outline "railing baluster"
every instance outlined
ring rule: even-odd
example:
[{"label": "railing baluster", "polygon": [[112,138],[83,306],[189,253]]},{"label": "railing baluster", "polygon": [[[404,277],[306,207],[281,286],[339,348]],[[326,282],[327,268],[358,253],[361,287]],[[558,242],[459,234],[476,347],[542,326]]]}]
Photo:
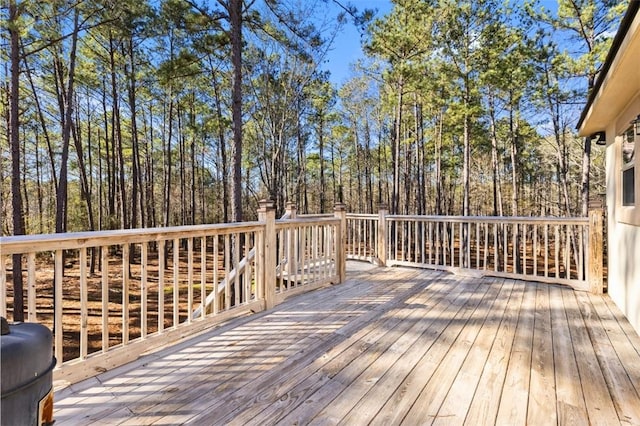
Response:
[{"label": "railing baluster", "polygon": [[319,249],[319,241],[318,236],[319,226],[315,224],[312,228],[312,240],[313,244],[312,251],[312,257],[314,265],[313,268],[313,274],[314,278],[321,278],[319,273],[328,266],[319,259],[318,251]]},{"label": "railing baluster", "polygon": [[556,278],[560,278],[560,263],[559,258],[560,248],[561,240],[560,242],[559,226],[555,224],[554,230],[555,236],[554,234],[555,241],[554,239],[555,253],[555,276]]},{"label": "railing baluster", "polygon": [[244,279],[243,281],[244,285],[244,302],[248,303],[252,301],[251,292],[252,272],[251,263],[249,260],[249,247],[252,246],[251,241],[253,239],[251,235],[247,234],[247,239],[244,246],[244,258],[247,259],[247,264],[245,268]]},{"label": "railing baluster", "polygon": [[172,302],[173,314],[173,319],[172,328],[176,328],[179,323],[179,300],[180,296],[179,285],[179,276],[180,272],[179,263],[180,241],[178,237],[173,240],[173,286],[172,290],[173,296]]},{"label": "railing baluster", "polygon": [[566,234],[565,243],[564,260],[565,274],[565,278],[568,279],[570,278],[571,270],[571,239],[569,226],[565,226],[565,236]]},{"label": "railing baluster", "polygon": [[[480,266],[481,262],[480,261],[480,243],[481,239],[480,232],[480,226],[481,226],[480,222],[476,222],[475,225],[475,233],[476,239],[475,237],[476,255],[476,269],[481,269]],[[471,263],[470,261],[470,265],[471,267]]]},{"label": "railing baluster", "polygon": [[436,265],[440,265],[440,255],[441,247],[440,226],[440,222],[436,221],[438,222],[435,222],[436,230],[436,239],[435,252],[436,258],[434,264]]},{"label": "railing baluster", "polygon": [[203,320],[206,315],[206,307],[207,293],[206,289],[207,281],[207,237],[203,236],[200,240],[201,248],[200,258],[201,272],[200,282],[201,286],[201,296],[200,301],[202,308],[200,312],[200,315]]},{"label": "railing baluster", "polygon": [[129,255],[130,253],[129,244],[124,243],[122,247],[122,313],[122,328],[121,333],[123,346],[127,344],[129,340],[129,296],[130,260]]},{"label": "railing baluster", "polygon": [[484,264],[483,270],[487,271],[488,267],[488,264],[487,266],[488,261],[489,247],[489,223],[484,223],[483,227],[484,229],[484,252],[483,256]]},{"label": "railing baluster", "polygon": [[284,278],[285,268],[288,267],[287,264],[284,258],[285,250],[285,229],[280,229],[277,233],[277,264],[280,269],[278,274],[276,276],[276,292],[281,292],[283,288],[284,282]]},{"label": "railing baluster", "polygon": [[533,275],[536,276],[538,275],[538,261],[537,263],[538,255],[538,225],[533,225],[533,252],[532,256],[533,260]]},{"label": "railing baluster", "polygon": [[[36,299],[37,295],[36,286],[36,252],[30,252],[27,256],[27,297],[28,315],[27,320],[30,322],[37,322],[37,314]],[[4,282],[2,285],[4,286]]]},{"label": "railing baluster", "polygon": [[357,257],[362,260],[362,221],[360,220],[358,221],[357,232]]},{"label": "railing baluster", "polygon": [[493,248],[494,260],[494,272],[497,272],[499,268],[499,257],[500,251],[499,253],[498,234],[498,229],[499,225],[498,223],[494,223],[493,230],[494,244]]},{"label": "railing baluster", "polygon": [[109,325],[108,321],[109,317],[109,262],[108,255],[109,247],[104,245],[101,249],[101,286],[102,306],[101,310],[102,330],[102,353],[107,352],[109,347]]},{"label": "railing baluster", "polygon": [[7,296],[6,292],[7,288],[6,273],[6,264],[10,257],[0,256],[0,316],[7,318]]},{"label": "railing baluster", "polygon": [[522,251],[523,263],[522,267],[523,267],[522,273],[527,276],[527,237],[528,229],[527,224],[523,224],[522,227],[522,233],[523,231],[522,240]]},{"label": "railing baluster", "polygon": [[504,223],[503,228],[503,272],[508,272],[508,231],[509,225]]},{"label": "railing baluster", "polygon": [[579,250],[578,257],[578,263],[577,267],[578,273],[578,280],[582,281],[585,279],[584,262],[584,252],[585,254],[584,245],[584,241],[585,241],[584,237],[585,231],[588,227],[580,227],[578,234],[579,238],[578,249]]},{"label": "railing baluster", "polygon": [[469,242],[465,227],[461,221],[459,224],[459,267],[466,267],[464,256]]},{"label": "railing baluster", "polygon": [[545,278],[549,276],[549,226],[548,224],[544,224],[544,253],[545,259],[544,263],[545,269],[544,274]]},{"label": "railing baluster", "polygon": [[219,283],[219,236],[215,235],[213,238],[213,262],[212,266],[213,270],[213,291],[214,295],[213,310],[213,314],[216,315],[218,314],[220,306]]},{"label": "railing baluster", "polygon": [[55,356],[57,361],[57,365],[60,366],[64,360],[63,357],[64,352],[63,349],[64,340],[63,321],[63,270],[64,272],[63,255],[64,251],[60,249],[55,251],[54,300],[54,334]]},{"label": "railing baluster", "polygon": [[147,337],[148,329],[148,275],[148,243],[144,241],[141,245],[141,276],[140,280],[141,302],[141,339],[145,339]]},{"label": "railing baluster", "polygon": [[310,255],[309,251],[311,247],[311,242],[309,234],[310,230],[309,226],[303,225],[300,230],[300,249],[299,251],[301,255],[301,264],[300,268],[301,274],[301,284],[305,285],[312,281],[310,278],[310,261]]},{"label": "railing baluster", "polygon": [[294,261],[293,256],[293,233],[291,228],[285,229],[287,244],[286,252],[287,268],[287,274],[286,278],[287,278],[284,282],[285,290],[288,290],[291,286],[291,282],[293,275],[293,265]]},{"label": "railing baluster", "polygon": [[187,308],[187,317],[186,322],[191,324],[192,320],[192,316],[194,301],[194,290],[193,261],[194,252],[193,247],[193,238],[188,238],[187,241],[188,273],[187,274],[188,285]]},{"label": "railing baluster", "polygon": [[321,226],[319,229],[321,244],[320,251],[320,255],[327,266],[323,270],[321,273],[321,277],[324,279],[334,275],[334,261],[336,258],[333,251],[333,246],[332,241],[334,230],[334,226]]},{"label": "railing baluster", "polygon": [[411,259],[411,262],[417,263],[421,263],[420,260],[421,252],[425,251],[421,246],[420,231],[421,223],[418,219],[412,220],[413,232],[413,243],[412,247],[413,251]]},{"label": "railing baluster", "polygon": [[450,230],[448,234],[449,236],[450,259],[450,266],[454,268],[455,258],[455,224],[452,222],[448,222],[448,225]]},{"label": "railing baluster", "polygon": [[88,299],[87,276],[87,249],[83,246],[80,250],[79,263],[80,261],[80,274],[79,278],[80,282],[80,348],[79,346],[80,354],[80,359],[85,359],[88,353]]},{"label": "railing baluster", "polygon": [[428,224],[428,239],[429,237],[428,244],[428,259],[429,259],[428,263],[430,264],[434,264],[432,257],[433,251],[433,245],[434,241],[433,232],[433,222],[429,221]]},{"label": "railing baluster", "polygon": [[158,333],[162,333],[164,329],[164,303],[165,299],[164,295],[165,279],[164,281],[165,265],[166,261],[165,254],[166,243],[165,239],[158,242],[158,293],[157,291],[158,300],[157,304],[158,308],[158,323],[157,327]]},{"label": "railing baluster", "polygon": [[224,239],[224,259],[225,285],[224,290],[225,310],[229,310],[231,307],[231,294],[230,287],[232,284],[230,279],[231,265],[231,259],[230,238],[229,234],[225,234]]}]

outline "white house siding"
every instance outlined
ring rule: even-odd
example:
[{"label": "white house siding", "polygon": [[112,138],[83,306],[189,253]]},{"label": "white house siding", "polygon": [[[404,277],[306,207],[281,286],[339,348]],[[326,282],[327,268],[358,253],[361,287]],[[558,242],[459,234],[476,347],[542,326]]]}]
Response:
[{"label": "white house siding", "polygon": [[[614,302],[626,316],[636,331],[640,334],[640,227],[624,222],[631,219],[628,208],[621,207],[620,192],[621,161],[620,152],[621,138],[617,137],[614,143],[608,145],[606,149],[608,229],[608,293]],[[610,126],[607,130],[607,137],[613,139],[612,135],[618,134],[623,131],[622,124],[619,120],[617,125]],[[636,168],[636,173],[640,173],[640,168]],[[624,114],[625,120],[629,114]],[[635,201],[639,201],[637,195]],[[640,209],[639,205],[636,209]]]}]

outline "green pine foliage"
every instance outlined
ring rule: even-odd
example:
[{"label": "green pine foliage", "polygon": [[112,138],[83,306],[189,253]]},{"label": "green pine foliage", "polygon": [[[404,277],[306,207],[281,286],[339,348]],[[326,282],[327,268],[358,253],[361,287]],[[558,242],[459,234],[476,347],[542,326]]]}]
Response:
[{"label": "green pine foliage", "polygon": [[[584,143],[575,136],[575,122],[624,10],[624,2],[601,0],[561,1],[550,11],[536,3],[507,1],[395,0],[386,16],[336,0],[293,2],[246,0],[241,2],[242,36],[241,101],[242,145],[234,143],[234,68],[232,62],[231,2],[190,0],[69,2],[65,0],[25,1],[15,1],[19,13],[10,20],[7,9],[2,9],[2,61],[9,64],[11,28],[19,34],[19,98],[11,99],[11,69],[2,67],[0,94],[0,213],[3,235],[13,234],[12,191],[19,187],[26,233],[183,225],[229,221],[232,217],[236,181],[234,162],[240,159],[240,201],[245,220],[254,218],[258,200],[271,197],[282,214],[287,202],[295,202],[302,213],[329,212],[335,202],[344,201],[349,211],[374,212],[383,203],[394,212],[410,214],[529,215],[580,215],[584,196]],[[366,57],[353,65],[350,79],[337,87],[323,63],[345,25],[358,26]],[[593,148],[587,184],[595,195],[603,190],[602,152]],[[19,172],[12,183],[11,132],[19,134],[20,149]],[[9,115],[14,101],[19,105],[19,125],[14,129]]]}]

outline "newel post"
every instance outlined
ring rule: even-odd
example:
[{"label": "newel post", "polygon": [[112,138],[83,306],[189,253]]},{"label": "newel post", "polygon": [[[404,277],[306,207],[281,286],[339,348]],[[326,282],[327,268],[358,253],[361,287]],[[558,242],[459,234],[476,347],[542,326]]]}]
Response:
[{"label": "newel post", "polygon": [[379,204],[379,208],[378,229],[377,228],[378,237],[376,242],[377,246],[377,257],[378,265],[382,266],[386,266],[387,252],[387,234],[388,236],[387,227],[387,222],[386,217],[388,213],[388,207],[384,204]]},{"label": "newel post", "polygon": [[259,203],[258,216],[259,221],[265,224],[264,234],[262,240],[262,244],[260,248],[260,254],[259,258],[261,270],[262,284],[258,292],[265,302],[265,309],[272,309],[275,305],[276,267],[276,241],[275,218],[275,209],[272,200],[261,200]]},{"label": "newel post", "polygon": [[336,267],[340,282],[344,282],[346,278],[346,205],[338,202],[334,207],[334,213],[335,217],[340,219],[340,224],[337,229],[336,242],[337,245],[336,250]]},{"label": "newel post", "polygon": [[286,213],[288,218],[291,219],[296,219],[297,215],[297,209],[296,204],[290,201],[286,203],[285,209],[285,213]]},{"label": "newel post", "polygon": [[589,212],[589,228],[588,245],[589,249],[588,256],[588,268],[589,289],[591,293],[598,294],[602,294],[604,285],[603,278],[603,230],[604,226],[603,221],[603,210],[597,209]]}]

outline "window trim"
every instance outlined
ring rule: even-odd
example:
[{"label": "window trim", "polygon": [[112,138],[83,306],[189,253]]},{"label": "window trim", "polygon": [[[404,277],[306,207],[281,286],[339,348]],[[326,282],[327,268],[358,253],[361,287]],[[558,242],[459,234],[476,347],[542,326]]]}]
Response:
[{"label": "window trim", "polygon": [[[616,134],[615,141],[615,161],[616,165],[614,169],[616,185],[616,192],[615,196],[617,209],[617,222],[623,223],[636,226],[640,226],[640,162],[638,159],[638,153],[640,146],[640,135],[636,135],[632,124],[625,120],[623,127],[623,131]],[[623,176],[623,172],[633,169],[634,181],[633,179],[634,191],[634,203],[624,204],[624,198],[623,185],[624,181]],[[625,162],[623,146],[630,131],[634,138],[634,153],[630,162]]]}]

